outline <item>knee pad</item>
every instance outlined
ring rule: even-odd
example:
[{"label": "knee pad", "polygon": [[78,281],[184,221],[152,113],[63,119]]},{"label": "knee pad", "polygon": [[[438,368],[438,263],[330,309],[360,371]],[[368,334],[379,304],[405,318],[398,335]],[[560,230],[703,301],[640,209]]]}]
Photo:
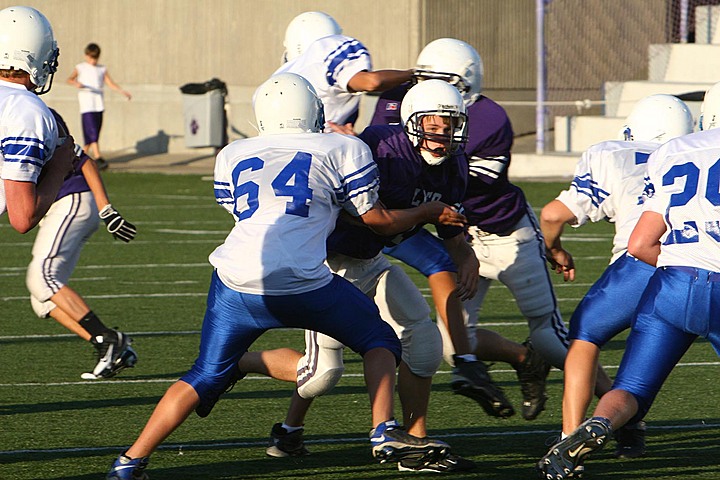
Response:
[{"label": "knee pad", "polygon": [[306,353],[297,363],[297,389],[300,396],[305,399],[310,399],[327,393],[338,383],[344,372],[343,355],[344,346],[339,342],[331,337],[316,332],[306,331]]},{"label": "knee pad", "polygon": [[39,318],[47,318],[50,314],[50,313],[56,306],[53,302],[49,301],[42,302],[33,296],[30,297],[31,305],[33,310]]},{"label": "knee pad", "polygon": [[413,374],[423,378],[427,378],[434,375],[439,367],[443,357],[443,350],[442,339],[439,331],[437,325],[428,318],[428,320],[414,325],[412,329],[403,332],[404,337],[401,340],[403,349],[402,352],[402,358]]},{"label": "knee pad", "polygon": [[[42,266],[40,262],[32,261],[28,266],[26,274],[26,286],[32,297],[41,302],[47,301],[49,299],[63,286],[57,279],[47,277],[42,270]],[[52,282],[52,287],[48,282]]]}]

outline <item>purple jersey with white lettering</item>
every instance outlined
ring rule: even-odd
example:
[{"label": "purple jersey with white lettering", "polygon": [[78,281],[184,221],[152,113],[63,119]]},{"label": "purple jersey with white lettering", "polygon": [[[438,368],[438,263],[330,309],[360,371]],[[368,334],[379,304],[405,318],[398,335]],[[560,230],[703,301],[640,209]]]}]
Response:
[{"label": "purple jersey with white lettering", "polygon": [[[510,230],[525,214],[526,199],[521,189],[509,182],[508,175],[513,139],[513,130],[509,119],[504,109],[494,101],[481,95],[478,100],[467,108],[469,140],[465,148],[469,164],[470,173],[463,205],[470,224],[490,233],[501,233]],[[375,113],[371,125],[400,124],[400,104],[411,84],[407,83],[383,93],[377,103]]]},{"label": "purple jersey with white lettering", "polygon": [[[455,154],[436,167],[428,165],[417,152],[401,126],[368,126],[359,136],[370,148],[379,171],[380,183],[379,198],[387,209],[404,209],[417,206],[430,201],[440,201],[452,205],[461,202],[467,185],[468,172],[467,159],[463,153]],[[410,236],[419,230],[420,226],[395,237],[385,237],[377,235],[367,228],[351,225],[339,220],[336,227],[328,240],[328,250],[356,258],[374,258],[385,246],[395,244]],[[438,235],[442,238],[451,238],[461,233],[463,229],[459,227],[437,226]]]}]

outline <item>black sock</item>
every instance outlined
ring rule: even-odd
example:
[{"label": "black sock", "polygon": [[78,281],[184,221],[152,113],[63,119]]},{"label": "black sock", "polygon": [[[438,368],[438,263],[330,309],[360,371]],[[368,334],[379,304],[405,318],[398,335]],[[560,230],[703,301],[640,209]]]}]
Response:
[{"label": "black sock", "polygon": [[102,337],[109,336],[109,333],[115,333],[103,324],[97,316],[90,310],[79,322],[80,326],[88,332],[91,336],[91,342],[95,344],[98,343],[98,337]]}]

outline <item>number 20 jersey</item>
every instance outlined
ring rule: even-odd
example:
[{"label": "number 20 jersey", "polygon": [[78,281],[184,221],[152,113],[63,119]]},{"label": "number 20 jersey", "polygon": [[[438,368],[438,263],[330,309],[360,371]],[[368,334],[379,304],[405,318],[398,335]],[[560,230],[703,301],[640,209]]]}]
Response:
[{"label": "number 20 jersey", "polygon": [[326,239],[333,230],[340,210],[344,209],[354,216],[360,216],[370,210],[377,200],[379,184],[377,167],[367,146],[357,138],[338,134],[305,133],[260,136],[233,142],[219,153],[216,160],[214,185],[216,201],[235,217],[235,225],[223,244],[210,255],[210,261],[225,284],[234,290],[249,294],[286,295],[307,292],[330,283],[332,273],[324,263],[326,256]]},{"label": "number 20 jersey", "polygon": [[661,252],[656,266],[687,266],[720,272],[720,128],[691,134],[671,140],[656,150],[648,159],[648,174],[651,182],[650,195],[645,204],[645,209],[662,215],[668,229],[661,238]]}]

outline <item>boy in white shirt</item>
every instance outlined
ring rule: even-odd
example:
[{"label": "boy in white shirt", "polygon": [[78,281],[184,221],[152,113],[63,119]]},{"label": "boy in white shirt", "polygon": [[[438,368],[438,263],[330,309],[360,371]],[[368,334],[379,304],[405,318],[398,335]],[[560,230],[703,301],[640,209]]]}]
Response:
[{"label": "boy in white shirt", "polygon": [[129,100],[132,98],[131,94],[123,89],[112,80],[105,65],[98,64],[101,49],[96,43],[89,43],[85,49],[85,61],[76,65],[71,75],[68,79],[68,83],[80,89],[78,93],[84,139],[84,152],[96,160],[96,164],[101,170],[106,169],[108,165],[101,155],[99,145],[99,136],[102,126],[104,107],[104,94],[103,89],[105,84],[123,95]]}]

